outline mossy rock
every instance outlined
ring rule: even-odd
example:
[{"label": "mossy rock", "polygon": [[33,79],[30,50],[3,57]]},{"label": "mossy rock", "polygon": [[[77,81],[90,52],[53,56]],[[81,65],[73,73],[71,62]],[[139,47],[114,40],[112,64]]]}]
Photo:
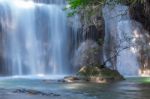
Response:
[{"label": "mossy rock", "polygon": [[99,76],[100,70],[98,67],[94,67],[86,66],[88,67],[85,66],[81,68],[77,74],[78,76],[83,77],[97,76]]},{"label": "mossy rock", "polygon": [[91,82],[95,82],[104,83],[116,81],[124,80],[123,76],[116,70],[112,70],[108,68],[105,67],[105,68],[94,67],[90,66],[92,67],[88,66],[88,67],[85,66],[81,68],[77,74],[80,79],[83,79]]}]

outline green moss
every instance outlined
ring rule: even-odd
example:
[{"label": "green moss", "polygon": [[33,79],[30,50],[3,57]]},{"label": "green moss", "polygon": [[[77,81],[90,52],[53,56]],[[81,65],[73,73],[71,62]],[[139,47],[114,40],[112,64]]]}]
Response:
[{"label": "green moss", "polygon": [[106,68],[92,67],[88,66],[90,67],[88,67],[84,66],[86,67],[82,67],[77,74],[78,76],[84,78],[88,78],[86,79],[93,77],[97,77],[105,79],[112,79],[116,80],[123,79],[123,78],[122,74],[121,76],[119,72],[115,70],[111,70],[111,69],[104,67]]},{"label": "green moss", "polygon": [[113,70],[105,68],[100,71],[99,76],[106,77],[115,77],[119,75],[121,75],[115,70]]}]

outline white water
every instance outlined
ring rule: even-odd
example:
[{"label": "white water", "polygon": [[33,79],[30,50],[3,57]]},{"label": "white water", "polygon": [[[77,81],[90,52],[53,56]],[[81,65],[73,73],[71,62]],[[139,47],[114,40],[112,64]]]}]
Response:
[{"label": "white water", "polygon": [[65,5],[64,0],[54,0],[56,1],[50,0],[54,3],[49,3],[49,4],[34,2],[31,0],[0,0],[0,23],[2,30],[1,30],[3,34],[3,56],[5,60],[5,65],[7,68],[7,72],[12,75],[43,75],[52,74],[56,75],[62,74],[66,74],[70,73],[69,66],[68,46],[68,42],[67,19],[67,14],[63,9]]},{"label": "white water", "polygon": [[[117,55],[116,59],[113,60],[106,65],[112,66],[116,66],[116,67],[121,74],[127,76],[137,76],[139,71],[139,67],[140,65],[138,61],[138,53],[136,52],[136,48],[134,47],[135,43],[133,39],[134,39],[135,35],[133,31],[132,20],[130,19],[128,7],[123,5],[118,5],[114,6],[105,6],[103,10],[104,17],[105,21],[105,58],[106,59],[112,56],[114,55],[112,54],[116,53],[115,51],[123,50],[119,52],[119,55]],[[109,54],[108,52],[109,50]]]},{"label": "white water", "polygon": [[[69,54],[69,48],[70,44],[69,38],[70,40],[70,35],[68,32],[67,21],[68,21],[66,12],[62,10],[66,5],[63,0],[44,0],[50,2],[46,4],[47,3],[38,2],[41,0],[37,0],[37,2],[32,2],[35,0],[0,0],[0,30],[2,37],[2,56],[5,61],[5,65],[2,67],[5,67],[7,74],[15,75],[20,76],[29,76],[34,77],[48,75],[58,75],[67,74],[71,72]],[[134,44],[134,40],[129,43],[128,40],[124,40],[129,37],[136,37],[137,34],[135,34],[129,14],[128,7],[122,5],[118,5],[113,7],[107,6],[103,9],[105,21],[106,34],[105,37],[105,59],[109,58],[112,54],[114,50],[119,50],[126,46],[131,46]],[[106,65],[112,66],[116,66],[120,73],[127,76],[137,76],[139,69],[139,65],[136,48],[130,47],[129,48],[120,52],[119,56],[115,59]],[[77,22],[79,20],[76,15],[73,22],[72,20],[73,29],[74,45],[76,49],[78,46],[77,42],[79,42],[78,39],[77,29],[82,25]],[[59,76],[53,76],[56,78]]]}]

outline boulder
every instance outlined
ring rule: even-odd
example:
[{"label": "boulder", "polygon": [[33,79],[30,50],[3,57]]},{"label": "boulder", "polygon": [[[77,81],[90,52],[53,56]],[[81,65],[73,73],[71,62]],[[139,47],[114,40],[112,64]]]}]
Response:
[{"label": "boulder", "polygon": [[92,40],[86,40],[85,42],[81,43],[79,47],[75,52],[73,63],[74,67],[74,68],[77,72],[82,66],[97,66],[101,64],[103,60],[101,59],[103,59],[102,56],[103,56],[102,54],[102,50],[103,48],[97,44],[98,43]]},{"label": "boulder", "polygon": [[17,89],[12,92],[14,93],[19,93],[31,95],[36,95],[49,96],[59,96],[61,95],[49,92],[44,92],[36,90],[28,89]]},{"label": "boulder", "polygon": [[108,68],[104,67],[106,68],[93,67],[87,66],[89,67],[85,66],[83,67],[82,67],[78,73],[78,77],[81,79],[83,79],[90,82],[103,83],[107,83],[111,82],[124,80],[123,76],[116,70],[112,70]]},{"label": "boulder", "polygon": [[68,83],[79,82],[80,80],[78,77],[74,76],[67,76],[69,77],[65,77],[63,80],[63,81]]},{"label": "boulder", "polygon": [[111,69],[104,67],[106,68],[93,67],[87,66],[85,66],[81,68],[77,74],[78,75],[72,76],[68,76],[66,77],[62,80],[59,82],[68,83],[85,83],[89,82],[96,83],[109,83],[119,81],[124,80],[123,76],[122,75],[121,76],[119,72],[115,70],[111,70]]}]

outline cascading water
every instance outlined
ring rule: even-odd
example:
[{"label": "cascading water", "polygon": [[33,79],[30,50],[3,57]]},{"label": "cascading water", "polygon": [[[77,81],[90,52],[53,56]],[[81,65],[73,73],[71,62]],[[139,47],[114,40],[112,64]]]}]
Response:
[{"label": "cascading water", "polygon": [[112,59],[112,61],[107,64],[107,65],[115,67],[116,65],[116,67],[122,75],[129,76],[137,76],[138,74],[140,63],[139,65],[138,59],[138,55],[134,46],[135,44],[134,39],[136,34],[133,33],[134,29],[132,24],[132,20],[130,18],[129,14],[129,10],[127,6],[121,5],[110,6],[106,5],[103,10],[103,13],[105,21],[105,50],[105,59],[106,59],[115,55],[118,51],[119,53],[116,58]]},{"label": "cascading water", "polygon": [[6,70],[6,74],[17,75],[32,75],[45,74],[43,75],[50,74],[68,74],[70,70],[69,63],[68,46],[69,41],[68,40],[69,38],[67,30],[67,13],[62,9],[64,8],[66,4],[65,4],[64,0],[49,0],[48,4],[44,3],[34,0],[0,0],[0,20],[1,34],[3,38],[2,45],[2,50],[3,54],[2,57],[4,58]]},{"label": "cascading water", "polygon": [[[71,18],[67,18],[67,13],[63,9],[66,5],[64,0],[0,0],[0,35],[1,39],[0,44],[0,74],[13,75],[49,75],[67,74],[73,71],[71,65],[72,67],[72,58],[78,48],[80,43],[86,38],[86,36],[80,37],[83,33],[79,33],[79,28],[82,27],[79,21],[80,20],[78,16],[75,16],[72,21]],[[140,28],[133,26],[133,22],[130,18],[129,14],[128,7],[123,5],[110,6],[106,5],[103,10],[103,13],[105,21],[105,45],[104,43],[105,49],[105,60],[114,55],[113,54],[117,51],[122,50],[117,57],[112,59],[107,66],[111,66],[115,69],[117,68],[121,74],[129,76],[133,76],[138,75],[139,68],[140,64],[138,61],[138,51],[134,45],[138,38],[141,31],[136,31]],[[123,48],[128,47],[127,50]],[[68,26],[71,24],[73,26]]]}]

